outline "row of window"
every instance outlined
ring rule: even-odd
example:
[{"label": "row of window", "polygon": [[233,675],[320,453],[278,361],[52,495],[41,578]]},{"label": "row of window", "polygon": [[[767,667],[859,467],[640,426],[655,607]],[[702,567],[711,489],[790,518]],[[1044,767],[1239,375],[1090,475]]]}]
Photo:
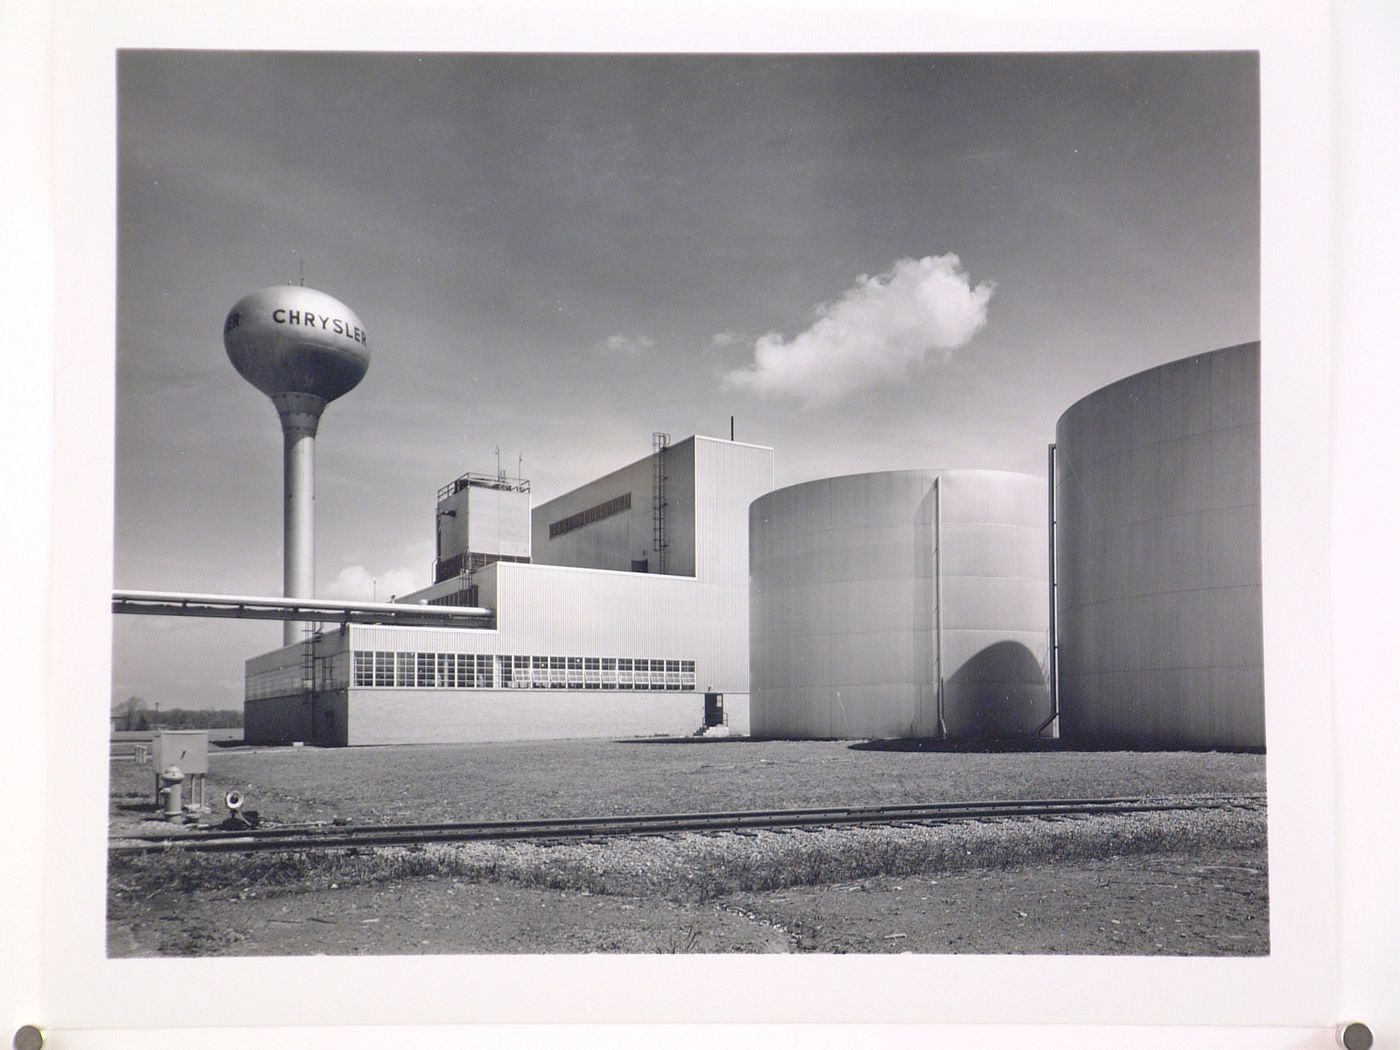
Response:
[{"label": "row of window", "polygon": [[628,658],[542,656],[356,651],[353,660],[355,687],[430,688],[575,689],[670,691],[695,691],[695,661]]},{"label": "row of window", "polygon": [[551,539],[603,519],[625,512],[631,508],[631,493],[628,492],[549,524],[549,534]]},{"label": "row of window", "polygon": [[348,682],[349,656],[342,652],[325,657],[318,657],[308,663],[304,658],[290,659],[286,664],[247,674],[245,685],[245,699],[255,699],[292,695],[305,692],[313,687],[322,691],[344,688]]}]

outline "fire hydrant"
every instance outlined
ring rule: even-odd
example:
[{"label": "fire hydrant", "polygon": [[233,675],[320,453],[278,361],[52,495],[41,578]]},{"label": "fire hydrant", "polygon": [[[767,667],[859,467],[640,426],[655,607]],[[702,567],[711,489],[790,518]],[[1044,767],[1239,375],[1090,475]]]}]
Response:
[{"label": "fire hydrant", "polygon": [[183,821],[184,817],[182,794],[182,784],[185,778],[181,770],[176,766],[172,765],[160,773],[159,777],[161,786],[159,793],[164,803],[163,817],[168,821]]}]

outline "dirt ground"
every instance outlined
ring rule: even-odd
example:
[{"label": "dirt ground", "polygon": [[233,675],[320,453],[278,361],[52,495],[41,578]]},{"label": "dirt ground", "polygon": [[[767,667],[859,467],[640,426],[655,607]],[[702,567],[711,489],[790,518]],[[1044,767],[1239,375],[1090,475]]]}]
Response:
[{"label": "dirt ground", "polygon": [[190,955],[327,955],[736,952],[1249,955],[1268,953],[1266,856],[1234,851],[1197,855],[1161,854],[1068,862],[1011,870],[977,870],[938,875],[884,876],[851,883],[737,893],[701,903],[571,892],[427,876],[374,885],[170,896],[133,911],[122,909],[109,924],[108,952],[113,956]]},{"label": "dirt ground", "polygon": [[[1263,806],[1230,815],[1092,819],[1040,829],[1018,822],[947,830],[832,830],[809,835],[629,840],[544,851],[527,846],[459,850],[445,861],[308,863],[291,877],[270,877],[266,867],[169,867],[163,858],[114,864],[109,875],[108,954],[114,957],[177,955],[327,955],[738,952],[1251,955],[1268,953],[1268,888]],[[988,798],[1263,792],[1265,759],[1259,755],[1156,753],[900,753],[827,742],[574,742],[337,750],[241,749],[211,754],[209,798],[235,786],[270,820],[437,820]],[[110,805],[112,834],[126,833],[154,817],[150,767],[113,762]]]}]

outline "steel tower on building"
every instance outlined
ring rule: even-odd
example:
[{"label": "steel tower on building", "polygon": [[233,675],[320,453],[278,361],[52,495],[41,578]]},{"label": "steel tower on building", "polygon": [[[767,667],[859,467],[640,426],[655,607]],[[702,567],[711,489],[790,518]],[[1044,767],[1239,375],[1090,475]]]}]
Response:
[{"label": "steel tower on building", "polygon": [[[354,388],[365,375],[369,364],[368,336],[361,321],[347,306],[327,294],[301,285],[267,287],[246,295],[235,304],[224,323],[224,344],[231,362],[240,375],[272,399],[280,418],[284,439],[284,596],[296,598],[314,598],[314,444],[320,418],[327,404]],[[297,643],[303,625],[290,621],[284,625],[284,644]]]}]

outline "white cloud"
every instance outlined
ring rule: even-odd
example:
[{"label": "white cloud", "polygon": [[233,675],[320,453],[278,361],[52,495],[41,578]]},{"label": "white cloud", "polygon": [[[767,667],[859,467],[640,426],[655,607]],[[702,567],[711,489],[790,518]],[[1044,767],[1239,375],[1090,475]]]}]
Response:
[{"label": "white cloud", "polygon": [[725,385],[767,397],[794,396],[811,406],[824,404],[860,390],[901,381],[934,350],[947,352],[967,344],[986,322],[988,302],[995,286],[987,280],[974,286],[954,253],[938,256],[899,259],[889,270],[873,277],[864,274],[835,302],[818,305],[812,325],[788,341],[779,333],[768,333],[754,342],[754,364],[726,373]]},{"label": "white cloud", "polygon": [[616,333],[596,344],[596,349],[607,354],[624,354],[630,356],[635,356],[649,349],[655,345],[651,338],[639,335],[628,335],[621,333]]},{"label": "white cloud", "polygon": [[427,581],[422,574],[410,569],[401,567],[373,574],[363,564],[344,567],[331,581],[319,588],[322,597],[350,601],[388,601],[391,596],[400,596],[425,586]]},{"label": "white cloud", "polygon": [[742,341],[742,337],[734,332],[726,330],[714,334],[711,339],[711,346],[717,348],[722,348],[734,345]]}]

